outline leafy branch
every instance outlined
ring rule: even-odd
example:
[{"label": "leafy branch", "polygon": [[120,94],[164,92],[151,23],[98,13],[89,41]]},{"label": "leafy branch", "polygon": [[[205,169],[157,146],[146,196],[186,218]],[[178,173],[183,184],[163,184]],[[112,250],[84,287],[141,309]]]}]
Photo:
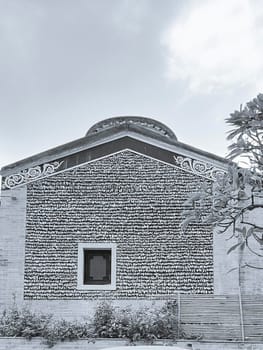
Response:
[{"label": "leafy branch", "polygon": [[[254,240],[257,244],[259,250],[263,250],[263,228],[256,223],[249,222],[244,220],[244,216],[249,212],[255,209],[259,208],[263,209],[263,201],[255,204],[255,199],[262,198],[263,188],[263,183],[262,179],[263,171],[263,94],[259,94],[256,98],[246,104],[244,108],[240,107],[240,110],[233,113],[225,121],[234,128],[229,132],[227,139],[231,141],[228,158],[233,161],[240,163],[245,163],[246,167],[239,166],[235,163],[229,166],[228,170],[225,174],[218,176],[214,184],[210,184],[206,183],[202,184],[197,192],[191,194],[185,203],[183,214],[183,220],[181,225],[182,231],[186,230],[189,224],[194,223],[204,223],[211,224],[217,233],[222,234],[227,233],[232,226],[232,234],[228,239],[235,239],[236,241],[227,252],[228,254],[237,249],[243,250],[247,248],[249,252],[263,258],[263,255],[251,247],[250,241]],[[241,267],[260,268],[247,263]]]}]

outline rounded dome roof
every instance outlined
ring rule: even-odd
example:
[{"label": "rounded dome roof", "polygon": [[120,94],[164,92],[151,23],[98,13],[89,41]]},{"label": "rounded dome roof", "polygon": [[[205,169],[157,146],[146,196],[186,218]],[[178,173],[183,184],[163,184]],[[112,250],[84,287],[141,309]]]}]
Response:
[{"label": "rounded dome roof", "polygon": [[136,116],[122,116],[118,117],[114,117],[103,120],[93,125],[88,131],[85,136],[90,136],[110,129],[117,128],[121,128],[132,129],[132,127],[138,127],[146,131],[149,131],[156,134],[156,136],[163,136],[177,141],[177,138],[172,130],[168,127],[160,122],[153,119],[144,117]]}]

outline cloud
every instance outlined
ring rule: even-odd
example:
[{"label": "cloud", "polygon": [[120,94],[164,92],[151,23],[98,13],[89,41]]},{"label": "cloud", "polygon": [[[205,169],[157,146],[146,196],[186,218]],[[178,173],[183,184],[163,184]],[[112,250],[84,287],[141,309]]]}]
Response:
[{"label": "cloud", "polygon": [[190,7],[176,18],[163,35],[162,40],[167,56],[167,78],[174,80],[179,80],[186,83],[190,91],[206,93],[232,89],[236,87],[253,86],[263,84],[263,11],[262,0],[207,0],[201,2],[192,1]]}]

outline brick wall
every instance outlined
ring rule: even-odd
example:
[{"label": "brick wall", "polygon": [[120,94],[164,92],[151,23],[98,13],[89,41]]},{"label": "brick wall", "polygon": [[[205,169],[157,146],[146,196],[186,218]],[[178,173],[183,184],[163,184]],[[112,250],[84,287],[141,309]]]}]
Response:
[{"label": "brick wall", "polygon": [[[24,299],[79,299],[108,298],[115,299],[159,297],[163,295],[172,294],[177,290],[189,293],[213,293],[213,247],[211,230],[208,226],[191,227],[185,235],[181,236],[179,226],[181,219],[182,204],[187,197],[187,193],[195,189],[202,179],[173,167],[129,151],[119,153],[74,169],[29,184],[27,192],[27,213],[25,259]],[[77,291],[77,255],[79,242],[112,242],[117,244],[117,291]]]}]

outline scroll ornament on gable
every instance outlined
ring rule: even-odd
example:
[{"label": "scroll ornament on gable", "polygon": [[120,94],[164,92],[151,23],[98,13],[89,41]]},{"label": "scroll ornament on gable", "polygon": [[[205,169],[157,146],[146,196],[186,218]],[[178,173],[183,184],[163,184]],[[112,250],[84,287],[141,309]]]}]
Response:
[{"label": "scroll ornament on gable", "polygon": [[216,167],[210,163],[190,158],[191,157],[186,157],[179,155],[174,155],[175,162],[178,167],[185,170],[193,173],[207,178],[211,180],[215,180],[219,177],[224,175],[226,173],[223,169]]},{"label": "scroll ornament on gable", "polygon": [[8,176],[4,179],[3,188],[4,189],[11,189],[20,185],[22,185],[37,179],[45,177],[52,174],[60,167],[63,162],[63,161],[57,162],[59,161],[55,161],[55,162],[43,164],[44,165],[37,166],[23,170],[21,172],[13,174]]}]

